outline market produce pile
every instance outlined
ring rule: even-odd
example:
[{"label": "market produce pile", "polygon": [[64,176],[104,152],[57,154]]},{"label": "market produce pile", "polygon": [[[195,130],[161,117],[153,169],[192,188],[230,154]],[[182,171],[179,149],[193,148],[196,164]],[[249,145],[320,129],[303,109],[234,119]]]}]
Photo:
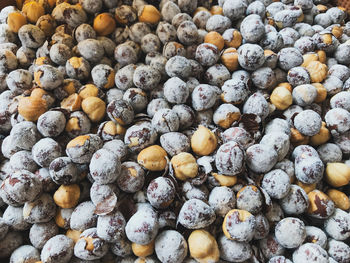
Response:
[{"label": "market produce pile", "polygon": [[14,263],[143,263],[159,262],[166,263],[264,262],[275,263],[350,263],[350,257],[350,68],[350,25],[346,9],[323,0],[218,0],[148,0],[17,0],[18,7],[6,6],[0,13],[0,261]]}]

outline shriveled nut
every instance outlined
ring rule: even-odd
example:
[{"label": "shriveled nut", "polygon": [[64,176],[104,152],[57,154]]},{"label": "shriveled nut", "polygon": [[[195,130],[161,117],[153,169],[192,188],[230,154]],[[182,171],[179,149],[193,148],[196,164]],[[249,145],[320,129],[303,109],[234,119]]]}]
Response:
[{"label": "shriveled nut", "polygon": [[73,240],[75,244],[80,238],[80,234],[81,236],[82,231],[76,230],[68,229],[66,233],[66,236]]},{"label": "shriveled nut", "polygon": [[27,20],[25,16],[22,13],[18,12],[13,12],[8,15],[7,22],[8,25],[10,30],[16,33],[18,33],[18,31],[23,25],[27,24]]},{"label": "shriveled nut", "polygon": [[343,163],[328,163],[326,169],[326,171],[325,178],[328,183],[334,187],[340,187],[346,185],[350,182],[350,167],[347,165]]},{"label": "shriveled nut", "polygon": [[320,83],[312,83],[312,85],[316,88],[317,94],[315,101],[317,103],[323,102],[326,99],[327,95],[327,89]]},{"label": "shriveled nut", "polygon": [[286,88],[282,86],[277,86],[273,91],[271,94],[270,99],[271,103],[279,110],[283,110],[287,109],[291,104],[292,106],[293,100],[292,95],[290,91]]},{"label": "shriveled nut", "polygon": [[76,93],[74,93],[72,94],[66,98],[61,102],[61,108],[68,110],[73,112],[74,111],[80,110],[82,101],[81,97]]},{"label": "shriveled nut", "polygon": [[205,263],[214,262],[218,262],[220,254],[217,242],[216,241],[214,236],[213,236],[208,232],[204,230],[194,230],[190,235],[188,239],[188,244],[191,257],[193,257],[196,261]]},{"label": "shriveled nut", "polygon": [[297,129],[293,128],[291,128],[291,143],[295,146],[301,145],[304,144],[308,144],[309,140],[309,137],[307,136],[302,135]]},{"label": "shriveled nut", "polygon": [[238,54],[236,49],[234,48],[229,48],[225,50],[224,50],[221,56],[221,62],[225,65],[227,69],[231,71],[235,71],[238,67]]},{"label": "shriveled nut", "polygon": [[215,31],[212,31],[205,35],[204,40],[205,43],[209,43],[214,45],[221,51],[224,47],[224,39],[219,33]]},{"label": "shriveled nut", "polygon": [[151,5],[145,5],[139,9],[138,16],[140,22],[143,22],[152,24],[156,24],[160,21],[161,15],[159,11],[155,6]]},{"label": "shriveled nut", "polygon": [[229,187],[234,186],[237,182],[237,176],[228,176],[216,173],[212,173],[212,176],[218,181],[221,186],[225,186]]},{"label": "shriveled nut", "polygon": [[82,101],[82,107],[83,111],[87,114],[91,121],[96,122],[102,120],[105,115],[106,111],[106,105],[104,101],[97,97],[88,97]]},{"label": "shriveled nut", "polygon": [[41,115],[47,111],[47,104],[45,100],[41,98],[30,96],[32,97],[23,97],[19,99],[18,107],[18,111],[19,113],[25,120],[30,121],[37,121],[40,116]]},{"label": "shriveled nut", "polygon": [[183,152],[176,155],[171,159],[171,163],[173,166],[176,178],[183,181],[189,178],[194,178],[198,173],[198,163],[197,165],[196,160],[191,153]]},{"label": "shriveled nut", "polygon": [[23,13],[27,18],[30,23],[36,23],[37,21],[41,16],[45,15],[45,10],[42,5],[39,2],[35,1],[29,1],[23,5],[22,11]]},{"label": "shriveled nut", "polygon": [[335,206],[343,210],[348,210],[350,207],[350,201],[348,196],[344,193],[338,190],[334,189],[329,189],[326,193],[333,202],[334,202]]},{"label": "shriveled nut", "polygon": [[320,130],[319,133],[311,137],[310,136],[310,141],[311,145],[312,145],[316,146],[321,145],[327,142],[330,138],[330,131],[327,129],[326,124],[325,122],[322,122],[322,125]]},{"label": "shriveled nut", "polygon": [[53,196],[53,198],[56,204],[57,205],[62,208],[72,208],[76,206],[79,200],[80,196],[80,188],[77,184],[74,184],[70,185],[61,185],[56,191]]},{"label": "shriveled nut", "polygon": [[164,170],[167,164],[167,162],[166,158],[167,154],[165,150],[161,147],[157,145],[153,145],[148,147],[144,149],[138,154],[137,159],[138,163],[141,165],[145,168],[151,171],[160,171]]},{"label": "shriveled nut", "polygon": [[197,154],[202,156],[211,154],[216,148],[217,146],[217,139],[214,133],[207,128],[201,125],[197,129],[192,136],[191,141],[191,146],[193,151]]},{"label": "shriveled nut", "polygon": [[297,185],[303,189],[306,193],[307,194],[316,189],[316,183],[310,184],[306,184],[302,182],[297,180],[296,185]]},{"label": "shriveled nut", "polygon": [[131,247],[134,254],[135,255],[139,257],[145,257],[149,256],[153,254],[155,245],[155,241],[154,240],[148,244],[144,245],[136,244],[137,243],[132,243]]},{"label": "shriveled nut", "polygon": [[114,18],[113,17],[110,13],[102,13],[98,15],[97,15],[94,20],[93,23],[93,27],[95,31],[96,31],[98,35],[105,36],[110,34],[114,31],[116,27],[116,23]]},{"label": "shriveled nut", "polygon": [[313,217],[323,219],[327,218],[334,213],[334,204],[332,200],[324,193],[318,190],[314,190],[308,193],[309,202],[308,213],[311,217]]},{"label": "shriveled nut", "polygon": [[315,83],[321,82],[326,78],[328,70],[328,67],[324,64],[318,61],[311,61],[306,67],[310,75],[311,82]]}]

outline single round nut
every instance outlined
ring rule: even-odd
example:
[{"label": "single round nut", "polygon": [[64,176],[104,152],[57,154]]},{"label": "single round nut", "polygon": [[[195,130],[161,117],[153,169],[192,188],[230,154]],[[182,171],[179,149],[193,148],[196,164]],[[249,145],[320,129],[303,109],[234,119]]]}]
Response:
[{"label": "single round nut", "polygon": [[214,45],[221,51],[224,47],[224,40],[223,36],[218,33],[219,32],[212,31],[205,35],[204,39],[204,43],[209,43]]},{"label": "single round nut", "polygon": [[19,113],[25,120],[30,121],[37,121],[40,116],[47,111],[47,104],[45,100],[40,98],[28,97],[23,97],[19,99],[18,107],[18,111]]},{"label": "single round nut", "polygon": [[239,63],[238,62],[238,53],[236,49],[234,48],[226,48],[221,55],[221,61],[226,68],[231,71],[235,71],[238,67]]},{"label": "single round nut", "polygon": [[138,154],[137,159],[138,163],[145,168],[151,171],[160,171],[164,170],[167,164],[167,158],[166,160],[167,155],[166,151],[161,147],[157,145],[153,145],[148,147],[144,149]]},{"label": "single round nut", "polygon": [[138,18],[140,22],[143,22],[152,24],[156,24],[160,21],[161,15],[159,11],[155,6],[151,5],[144,5],[139,9],[138,14]]},{"label": "single round nut", "polygon": [[279,110],[283,110],[287,109],[291,104],[292,106],[293,100],[291,91],[286,88],[282,86],[277,86],[273,91],[270,96],[270,100],[273,105]]},{"label": "single round nut", "polygon": [[157,178],[151,181],[148,186],[147,191],[147,198],[151,205],[156,208],[159,209],[163,209],[168,207],[173,201],[175,197],[175,187],[173,183],[169,178],[163,177],[157,177]]},{"label": "single round nut", "polygon": [[34,23],[35,24],[40,17],[44,15],[45,15],[45,10],[43,6],[39,2],[33,1],[29,1],[23,5],[22,10],[23,13],[27,18],[30,23]]},{"label": "single round nut", "polygon": [[350,208],[350,201],[346,194],[336,189],[329,189],[326,193],[329,198],[334,202],[335,206],[341,209],[346,211],[347,210]]},{"label": "single round nut", "polygon": [[89,98],[84,99],[81,104],[83,110],[88,116],[91,121],[96,122],[101,121],[105,115],[106,111],[106,105],[104,101],[97,97],[87,97]]},{"label": "single round nut", "polygon": [[77,93],[73,93],[66,98],[61,101],[61,108],[71,111],[71,112],[80,110],[81,106],[82,99],[81,98]]},{"label": "single round nut", "polygon": [[77,184],[73,184],[71,185],[61,185],[56,191],[53,196],[53,198],[56,204],[57,205],[62,208],[74,208],[78,203],[80,196],[80,188]]},{"label": "single round nut", "polygon": [[347,165],[343,163],[328,163],[326,169],[326,171],[325,178],[328,183],[334,187],[340,187],[346,185],[350,182],[350,167]]},{"label": "single round nut", "polygon": [[197,154],[202,156],[207,155],[209,155],[216,149],[217,145],[217,139],[214,133],[207,128],[201,125],[200,125],[196,131],[194,133],[191,138],[191,147],[193,151]]},{"label": "single round nut", "polygon": [[204,230],[194,230],[190,235],[188,239],[188,245],[191,257],[195,259],[199,262],[216,262],[219,260],[220,254],[219,248],[214,236],[213,236],[208,232]]},{"label": "single round nut", "polygon": [[177,179],[185,181],[187,179],[196,177],[198,173],[198,165],[195,158],[194,158],[192,154],[185,152],[183,152],[176,155],[171,159],[171,163],[174,169],[175,176]]},{"label": "single round nut", "polygon": [[27,22],[26,16],[19,12],[13,12],[9,14],[7,18],[7,23],[9,27],[10,30],[16,33],[18,33],[19,29],[24,25],[28,23]]},{"label": "single round nut", "polygon": [[114,18],[113,17],[110,13],[103,13],[99,14],[94,18],[93,25],[94,30],[98,33],[97,34],[102,36],[106,36],[110,34],[114,31],[116,27],[116,23]]},{"label": "single round nut", "polygon": [[275,232],[276,240],[277,240],[279,244],[286,248],[295,248],[301,245],[303,242],[306,236],[305,224],[300,219],[291,217],[288,217],[283,219],[277,224],[275,228]]}]

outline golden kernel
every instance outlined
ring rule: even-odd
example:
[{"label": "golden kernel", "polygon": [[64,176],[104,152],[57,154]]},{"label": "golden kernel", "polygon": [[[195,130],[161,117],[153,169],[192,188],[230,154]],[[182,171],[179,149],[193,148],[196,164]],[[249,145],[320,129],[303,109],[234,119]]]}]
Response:
[{"label": "golden kernel", "polygon": [[145,168],[151,171],[160,171],[164,170],[167,164],[167,158],[166,160],[167,154],[166,152],[161,146],[155,145],[148,147],[144,149],[138,154],[137,159],[138,163],[144,167]]},{"label": "golden kernel", "polygon": [[201,125],[197,129],[192,136],[191,141],[191,145],[193,152],[194,152],[198,155],[202,156],[211,154],[216,148],[217,146],[217,139],[214,133],[207,128]]}]

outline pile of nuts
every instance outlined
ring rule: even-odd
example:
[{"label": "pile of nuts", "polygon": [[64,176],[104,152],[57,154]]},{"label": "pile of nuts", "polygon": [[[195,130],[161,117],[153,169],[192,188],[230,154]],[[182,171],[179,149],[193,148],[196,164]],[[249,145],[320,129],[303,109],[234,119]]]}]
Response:
[{"label": "pile of nuts", "polygon": [[17,0],[17,6],[6,6],[0,13],[0,261],[14,263],[154,263],[210,263],[221,262],[318,263],[350,263],[350,24],[346,10],[333,5],[326,0],[108,0]]}]

